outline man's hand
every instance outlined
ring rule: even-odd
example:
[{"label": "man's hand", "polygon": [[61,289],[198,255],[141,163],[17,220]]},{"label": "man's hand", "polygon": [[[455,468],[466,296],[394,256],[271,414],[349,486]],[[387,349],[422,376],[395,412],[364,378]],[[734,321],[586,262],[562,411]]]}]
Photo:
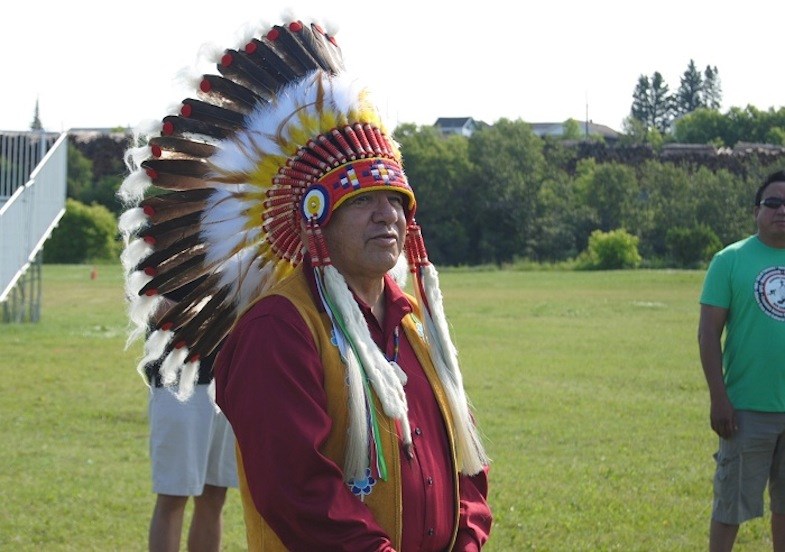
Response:
[{"label": "man's hand", "polygon": [[712,430],[723,439],[730,439],[738,429],[734,408],[727,396],[712,400],[711,405],[710,419]]}]

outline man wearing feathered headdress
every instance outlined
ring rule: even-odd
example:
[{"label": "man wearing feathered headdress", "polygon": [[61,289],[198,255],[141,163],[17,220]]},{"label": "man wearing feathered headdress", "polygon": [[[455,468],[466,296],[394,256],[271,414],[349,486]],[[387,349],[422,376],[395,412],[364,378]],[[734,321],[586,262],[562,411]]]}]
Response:
[{"label": "man wearing feathered headdress", "polygon": [[[336,40],[317,26],[295,21],[248,40],[243,50],[226,50],[218,66],[221,77],[206,74],[198,86],[203,98],[185,100],[179,115],[165,118],[159,134],[131,156],[142,160],[123,186],[130,199],[152,184],[172,191],[143,201],[120,222],[130,238],[125,254],[133,319],[145,323],[159,296],[207,274],[198,288],[160,319],[147,341],[145,359],[165,357],[161,369],[164,382],[177,380],[184,400],[201,358],[224,341],[215,366],[215,400],[232,425],[238,444],[238,464],[249,546],[253,550],[479,550],[488,539],[492,517],[487,501],[488,460],[465,395],[461,373],[444,314],[437,272],[429,262],[415,214],[417,202],[402,167],[402,158],[366,91],[344,73]],[[397,280],[409,265],[414,295],[405,294]]]}]

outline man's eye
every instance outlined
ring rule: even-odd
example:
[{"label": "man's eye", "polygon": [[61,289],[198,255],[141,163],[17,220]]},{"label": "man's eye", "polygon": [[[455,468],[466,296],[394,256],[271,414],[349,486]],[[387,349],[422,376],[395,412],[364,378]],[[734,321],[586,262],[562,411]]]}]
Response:
[{"label": "man's eye", "polygon": [[369,199],[367,194],[360,194],[350,199],[349,204],[353,204],[351,205],[367,202]]}]

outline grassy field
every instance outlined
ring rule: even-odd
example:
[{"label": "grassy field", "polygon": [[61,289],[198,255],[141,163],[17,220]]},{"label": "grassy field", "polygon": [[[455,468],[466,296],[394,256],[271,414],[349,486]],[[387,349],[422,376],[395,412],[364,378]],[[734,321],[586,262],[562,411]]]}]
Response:
[{"label": "grassy field", "polygon": [[[454,271],[441,274],[446,307],[455,331],[467,386],[493,458],[490,498],[496,519],[488,551],[704,551],[711,498],[712,454],[717,444],[708,426],[708,397],[697,357],[696,330],[701,272],[641,271],[611,273]],[[147,391],[133,367],[140,345],[124,352],[125,316],[120,267],[98,266],[98,278],[90,279],[90,266],[44,266],[42,321],[38,324],[0,325],[0,550],[145,550],[148,521],[154,499],[150,486],[146,417]],[[231,491],[225,514],[225,551],[246,549],[239,496]],[[740,530],[737,551],[770,550],[766,520],[755,520]]]}]

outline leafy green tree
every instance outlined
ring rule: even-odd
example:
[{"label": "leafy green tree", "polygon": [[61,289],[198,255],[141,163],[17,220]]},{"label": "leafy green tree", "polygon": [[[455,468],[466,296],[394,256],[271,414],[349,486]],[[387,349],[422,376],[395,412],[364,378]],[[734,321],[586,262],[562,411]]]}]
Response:
[{"label": "leafy green tree", "polygon": [[651,104],[652,127],[657,130],[662,134],[666,134],[669,130],[671,121],[673,117],[673,101],[669,89],[662,76],[659,72],[655,72],[652,78],[651,93]]},{"label": "leafy green tree", "polygon": [[589,229],[596,227],[594,223],[594,213],[584,202],[575,184],[575,180],[562,171],[549,167],[547,175],[539,188],[536,203],[536,221],[530,241],[531,249],[529,256],[532,260],[540,262],[555,262],[573,259],[586,247]]},{"label": "leafy green tree", "polygon": [[675,140],[680,143],[713,144],[719,146],[732,146],[731,137],[728,127],[728,118],[717,111],[704,108],[700,108],[690,113],[686,114],[675,122],[673,135]]},{"label": "leafy green tree", "polygon": [[443,138],[434,127],[418,127],[407,123],[398,127],[395,132],[395,137],[401,145],[407,176],[418,198],[417,220],[421,223],[430,258],[437,264],[456,265],[468,263],[471,256],[467,220],[473,215],[471,202],[467,200],[474,192],[471,188],[472,167],[468,157],[468,138],[454,134]]},{"label": "leafy green tree", "polygon": [[622,229],[618,229],[608,232],[597,230],[593,231],[589,237],[588,248],[578,259],[578,266],[583,269],[600,270],[611,270],[637,268],[642,260],[637,248],[639,239],[635,236]]},{"label": "leafy green tree", "polygon": [[769,120],[769,129],[780,129],[785,128],[785,108],[780,108],[775,110],[772,108],[770,108],[767,113]]},{"label": "leafy green tree", "polygon": [[726,115],[728,119],[729,123],[730,134],[729,138],[731,144],[735,144],[740,141],[747,142],[760,143],[764,142],[767,133],[772,124],[774,117],[774,111],[766,112],[748,104],[745,108],[733,107],[729,109]]},{"label": "leafy green tree", "polygon": [[[528,241],[529,259],[539,262],[555,262],[573,259],[585,248],[590,230],[596,228],[595,213],[586,205],[576,185],[576,179],[573,174],[575,165],[582,156],[580,149],[552,137],[543,137],[544,174],[535,199],[535,221]],[[591,162],[591,157],[580,164]]]},{"label": "leafy green tree", "polygon": [[650,80],[645,74],[640,76],[633,94],[633,102],[631,108],[631,117],[642,122],[647,129],[655,129],[664,135],[668,132],[673,115],[673,101],[667,85],[659,72],[655,72]]},{"label": "leafy green tree", "polygon": [[[581,161],[577,186],[581,193],[579,197],[585,205],[595,213],[596,228],[606,231],[616,228],[624,228],[629,226],[633,219],[632,215],[633,205],[638,195],[638,185],[635,172],[632,168],[616,163],[608,163],[597,166],[591,161]],[[587,166],[592,164],[591,171]]]},{"label": "leafy green tree", "polygon": [[78,148],[69,141],[68,151],[67,196],[85,204],[99,203],[104,206],[117,216],[121,213],[123,207],[119,201],[116,194],[122,182],[124,172],[117,166],[115,172],[106,172],[100,175],[96,174],[94,162]]},{"label": "leafy green tree", "polygon": [[766,134],[765,139],[765,143],[769,144],[785,146],[785,130],[781,127],[772,127]]},{"label": "leafy green tree", "polygon": [[563,133],[562,138],[566,140],[576,140],[581,139],[582,135],[580,125],[575,119],[569,117],[563,124]]},{"label": "leafy green tree", "polygon": [[625,145],[632,145],[647,144],[651,145],[653,149],[658,150],[662,145],[664,141],[663,136],[658,130],[649,127],[642,121],[632,116],[629,116],[623,120],[623,135],[620,142]]},{"label": "leafy green tree", "polygon": [[43,126],[40,119],[39,112],[39,101],[37,98],[36,100],[33,119],[30,125],[30,130],[42,130]]},{"label": "leafy green tree", "polygon": [[93,164],[91,160],[84,155],[74,146],[69,141],[67,155],[67,197],[75,199],[84,203],[90,202],[83,199],[91,193],[92,186]]},{"label": "leafy green tree", "polygon": [[665,241],[670,256],[680,267],[687,268],[696,267],[710,259],[712,255],[721,249],[722,245],[713,230],[705,224],[701,224],[691,227],[675,227],[667,230]]},{"label": "leafy green tree", "polygon": [[104,206],[117,216],[121,214],[123,207],[117,196],[117,192],[122,182],[122,176],[116,175],[106,175],[94,181],[94,186],[86,193],[82,197],[80,201],[88,204],[97,203]]},{"label": "leafy green tree", "polygon": [[651,114],[650,97],[651,91],[651,85],[649,77],[645,75],[640,75],[633,93],[633,101],[630,114],[633,119],[642,123],[645,128],[649,128],[649,122],[652,119]]},{"label": "leafy green tree", "polygon": [[[758,184],[762,181],[767,170],[762,170],[760,175],[751,175],[745,178],[741,178],[723,169],[714,171],[701,166],[690,175],[691,194],[694,198],[694,224],[709,226],[723,246],[734,242],[753,233],[755,228],[752,213],[753,197]],[[683,221],[677,226],[693,226],[687,221]]]},{"label": "leafy green tree", "polygon": [[[86,204],[96,202],[103,205],[117,216],[122,212],[122,206],[115,195],[127,170],[123,161],[125,149],[130,145],[130,140],[121,133],[117,135],[102,136],[89,140],[77,140],[72,137],[69,141],[69,178],[73,159],[78,172],[73,178],[79,185],[69,188],[69,196]],[[88,167],[83,163],[83,159],[89,160],[90,174],[88,178],[85,172]]]},{"label": "leafy green tree", "polygon": [[680,81],[680,86],[674,97],[674,109],[677,116],[683,115],[692,112],[701,107],[706,107],[703,99],[704,85],[703,77],[695,65],[694,60],[691,59],[686,70],[683,74]]},{"label": "leafy green tree", "polygon": [[702,108],[688,114],[677,120],[674,126],[674,137],[676,141],[684,143],[710,143],[721,146],[733,147],[739,142],[766,143],[777,145],[783,145],[781,129],[785,129],[785,108],[774,109],[770,108],[764,111],[748,105],[746,108],[732,107],[724,115],[715,110]]},{"label": "leafy green tree", "polygon": [[703,77],[703,89],[702,94],[704,107],[713,110],[718,110],[722,102],[722,94],[721,83],[718,70],[716,66],[707,65]]},{"label": "leafy green tree", "polygon": [[665,236],[669,228],[695,224],[695,212],[697,200],[692,192],[690,174],[688,168],[652,161],[643,164],[638,172],[638,180],[642,199],[639,228],[632,229],[641,239],[640,246],[644,256],[663,258],[666,254]]},{"label": "leafy green tree", "polygon": [[45,262],[52,263],[81,263],[99,260],[117,260],[121,246],[117,238],[117,220],[113,214],[102,205],[95,204],[88,206],[69,197],[66,201],[66,212],[53,232],[51,238],[45,243],[44,258]]},{"label": "leafy green tree", "polygon": [[472,264],[492,262],[499,264],[530,255],[536,220],[536,203],[545,168],[542,140],[532,132],[531,125],[519,120],[500,119],[492,126],[480,129],[469,138],[469,157],[474,168],[472,178],[471,193],[465,198],[474,210],[470,219],[470,242],[473,255]]}]

